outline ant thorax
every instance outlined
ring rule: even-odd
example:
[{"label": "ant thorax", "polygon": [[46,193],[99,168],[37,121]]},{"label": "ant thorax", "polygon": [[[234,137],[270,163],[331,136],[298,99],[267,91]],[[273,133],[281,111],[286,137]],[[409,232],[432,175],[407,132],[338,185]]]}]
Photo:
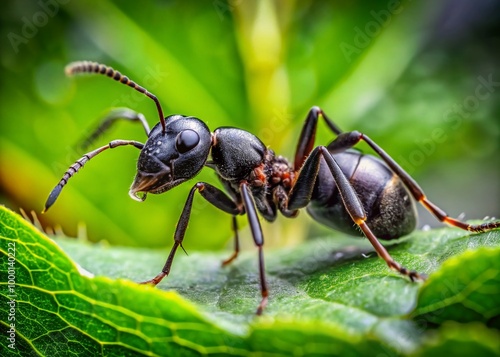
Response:
[{"label": "ant thorax", "polygon": [[288,161],[282,156],[276,156],[272,150],[268,149],[265,152],[262,163],[253,169],[246,180],[248,183],[254,197],[257,208],[265,219],[271,222],[275,220],[278,210],[284,214],[291,215],[286,211],[287,201],[287,196],[291,189],[294,178],[294,172]]}]

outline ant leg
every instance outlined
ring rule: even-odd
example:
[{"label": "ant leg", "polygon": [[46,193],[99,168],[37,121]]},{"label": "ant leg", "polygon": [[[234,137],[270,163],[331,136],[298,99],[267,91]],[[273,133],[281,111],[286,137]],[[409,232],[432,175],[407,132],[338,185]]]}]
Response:
[{"label": "ant leg", "polygon": [[301,168],[306,159],[309,155],[313,149],[314,145],[315,136],[317,128],[317,122],[320,115],[321,115],[332,132],[333,132],[337,135],[341,134],[342,130],[328,118],[324,112],[319,107],[315,106],[310,109],[307,116],[299,138],[298,144],[296,150],[294,164],[294,168],[297,172]]},{"label": "ant leg", "polygon": [[383,160],[401,180],[409,190],[414,198],[419,202],[440,221],[467,231],[476,232],[482,232],[494,229],[500,227],[500,221],[496,222],[487,222],[480,224],[469,224],[448,216],[443,210],[427,199],[423,191],[415,180],[391,157],[377,144],[367,136],[357,131],[342,133],[328,146],[328,150],[333,151],[340,149],[344,150],[352,147],[362,140],[366,142]]},{"label": "ant leg", "polygon": [[298,215],[299,211],[297,210],[289,210],[288,207],[288,194],[282,186],[277,186],[273,191],[273,199],[282,215],[288,218],[294,218]]},{"label": "ant leg", "polygon": [[42,213],[44,213],[54,204],[63,188],[67,183],[67,181],[79,171],[88,161],[94,157],[107,149],[111,149],[120,146],[131,145],[139,149],[143,148],[144,144],[136,141],[128,140],[113,140],[107,145],[103,146],[88,153],[84,155],[73,164],[69,168],[64,174],[61,180],[51,192],[46,202],[45,207]]},{"label": "ant leg", "polygon": [[262,230],[255,206],[255,203],[246,182],[240,185],[240,191],[245,209],[248,219],[254,241],[258,248],[259,264],[259,270],[261,289],[261,293],[262,299],[256,311],[256,315],[261,315],[268,301],[268,291],[265,277],[265,273],[263,251],[263,243],[264,243]]},{"label": "ant leg", "polygon": [[222,262],[222,266],[225,266],[231,263],[238,255],[240,250],[239,243],[238,226],[236,218],[236,216],[232,216],[232,229],[234,233],[234,251],[232,255],[228,258]]},{"label": "ant leg", "polygon": [[408,276],[412,281],[418,279],[423,280],[424,276],[414,271],[410,271],[394,260],[379,241],[365,222],[367,218],[363,208],[362,204],[353,188],[343,173],[335,160],[324,146],[319,146],[314,149],[311,154],[306,160],[290,193],[288,204],[288,209],[294,210],[305,207],[310,201],[319,170],[321,156],[325,159],[330,171],[337,186],[344,205],[351,218],[361,229],[374,248],[377,253],[387,264],[390,268],[395,270],[404,275]]},{"label": "ant leg", "polygon": [[[237,221],[236,216],[233,216],[231,224],[232,230],[234,234],[234,249],[233,254],[222,262],[222,266],[226,266],[236,259],[239,253],[240,248],[239,244],[238,225]],[[243,208],[240,196],[226,180],[220,179],[220,181],[227,192],[232,199],[237,205],[237,206],[242,208],[240,214],[243,212]]]},{"label": "ant leg", "polygon": [[170,252],[166,262],[161,272],[152,279],[140,284],[148,284],[157,285],[164,277],[168,276],[176,252],[179,246],[184,250],[182,244],[188,224],[191,212],[194,195],[197,190],[203,198],[216,207],[227,213],[231,214],[234,216],[241,213],[238,207],[224,192],[213,186],[207,183],[202,182],[198,182],[191,189],[176,227],[174,238],[174,244]]},{"label": "ant leg", "polygon": [[150,129],[146,119],[143,114],[134,111],[128,108],[117,108],[110,111],[103,119],[95,130],[86,138],[85,138],[80,146],[80,148],[84,150],[90,146],[93,142],[107,131],[113,125],[119,120],[123,119],[127,120],[141,123],[147,136],[149,135]]},{"label": "ant leg", "polygon": [[[161,272],[152,279],[142,283],[156,285],[165,277],[170,273],[171,268],[175,254],[179,246],[183,249],[182,244],[190,217],[194,194],[197,191],[210,203],[223,211],[235,216],[242,213],[237,204],[227,196],[224,192],[213,186],[207,183],[199,182],[191,189],[178,222],[174,236],[174,244],[170,252],[166,262]],[[255,203],[249,192],[247,184],[243,183],[240,187],[244,207],[247,214],[254,240],[259,250],[259,268],[262,299],[257,309],[256,314],[261,315],[267,303],[268,297],[268,293],[264,270],[264,261],[262,248],[263,244],[263,238],[262,231],[255,207]]]}]

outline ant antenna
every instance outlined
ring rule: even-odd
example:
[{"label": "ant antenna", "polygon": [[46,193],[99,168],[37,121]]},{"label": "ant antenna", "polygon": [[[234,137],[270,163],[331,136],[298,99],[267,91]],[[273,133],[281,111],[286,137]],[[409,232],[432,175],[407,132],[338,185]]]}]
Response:
[{"label": "ant antenna", "polygon": [[71,76],[78,73],[96,73],[105,75],[119,82],[129,86],[151,98],[155,103],[158,111],[163,130],[163,134],[165,134],[165,121],[162,109],[159,101],[156,96],[143,87],[131,80],[126,76],[123,75],[118,71],[108,66],[96,62],[84,61],[79,61],[68,64],[65,68],[66,75]]}]

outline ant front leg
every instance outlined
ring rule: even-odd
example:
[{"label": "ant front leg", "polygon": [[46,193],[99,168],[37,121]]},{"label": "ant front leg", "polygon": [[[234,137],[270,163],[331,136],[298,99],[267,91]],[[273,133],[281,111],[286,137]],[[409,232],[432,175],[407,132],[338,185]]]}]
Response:
[{"label": "ant front leg", "polygon": [[416,272],[407,269],[393,259],[382,244],[378,240],[366,223],[367,217],[362,204],[355,191],[334,159],[325,146],[320,146],[315,148],[307,158],[291,191],[289,196],[288,205],[288,210],[295,210],[306,207],[310,202],[318,175],[321,159],[324,159],[332,175],[334,181],[338,189],[344,206],[354,223],[358,225],[372,245],[377,253],[387,264],[390,268],[395,270],[404,275],[408,276],[412,281],[417,279],[423,280],[424,276]]},{"label": "ant front leg", "polygon": [[[166,262],[161,272],[152,279],[142,283],[156,285],[170,273],[171,268],[176,251],[180,246],[183,250],[182,244],[190,217],[194,194],[197,191],[210,203],[225,212],[235,216],[242,213],[235,202],[230,199],[224,192],[213,186],[207,183],[199,182],[191,189],[178,222],[174,236],[174,244],[170,252]],[[264,261],[262,248],[263,244],[263,236],[254,201],[250,193],[246,183],[241,183],[240,188],[243,204],[248,217],[253,238],[259,250],[259,268],[262,299],[257,309],[256,314],[261,315],[267,303],[268,297],[268,293],[264,270]]]},{"label": "ant front leg", "polygon": [[[222,266],[226,266],[233,262],[237,257],[240,251],[239,236],[238,231],[239,231],[237,219],[233,214],[231,222],[231,228],[234,235],[234,250],[232,254],[226,259],[222,261]],[[234,189],[229,183],[228,181],[221,179],[221,183],[223,187],[233,200],[242,212],[244,210],[242,205],[244,204],[241,201],[241,197]]]},{"label": "ant front leg", "polygon": [[198,182],[191,189],[176,227],[174,238],[174,244],[170,252],[166,262],[161,272],[152,279],[142,283],[156,285],[165,277],[169,275],[175,254],[179,246],[184,250],[182,244],[188,224],[191,212],[194,195],[197,190],[203,198],[213,205],[221,210],[234,216],[242,213],[238,207],[224,192],[213,186],[207,183],[202,182]]},{"label": "ant front leg", "polygon": [[256,312],[257,315],[261,315],[268,301],[268,291],[265,276],[263,248],[264,239],[254,200],[249,190],[247,183],[243,182],[240,186],[240,191],[245,209],[248,219],[253,239],[258,248],[260,282],[261,286],[261,294],[262,298]]},{"label": "ant front leg", "polygon": [[459,228],[472,232],[482,232],[494,229],[500,227],[500,221],[496,222],[487,222],[480,224],[470,224],[448,216],[447,213],[430,201],[427,198],[423,191],[415,180],[391,157],[378,145],[367,136],[357,131],[341,133],[328,147],[329,152],[342,150],[343,151],[352,147],[362,140],[366,142],[382,159],[401,180],[408,189],[414,198],[419,202],[432,214],[440,221]]},{"label": "ant front leg", "polygon": [[222,262],[222,266],[225,266],[231,263],[238,256],[240,249],[239,243],[238,226],[236,216],[232,215],[232,230],[234,234],[234,249],[233,254]]}]

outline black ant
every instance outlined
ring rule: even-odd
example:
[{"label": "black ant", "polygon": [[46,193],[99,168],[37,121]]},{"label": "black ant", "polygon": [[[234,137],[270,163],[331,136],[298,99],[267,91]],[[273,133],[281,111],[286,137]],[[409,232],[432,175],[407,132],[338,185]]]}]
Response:
[{"label": "black ant", "polygon": [[[130,110],[113,114],[104,121],[101,127],[107,126],[118,118],[140,121],[148,136],[146,143],[128,140],[113,140],[108,144],[88,153],[71,165],[49,196],[44,211],[52,206],[69,178],[75,174],[91,159],[105,150],[120,146],[131,145],[141,150],[137,165],[137,173],[129,192],[133,199],[144,201],[147,193],[160,194],[193,178],[206,166],[214,170],[228,194],[208,183],[196,182],[190,191],[175,230],[173,246],[161,272],[146,283],[156,285],[169,274],[176,251],[182,244],[190,216],[194,195],[197,191],[211,204],[232,216],[235,244],[235,251],[222,265],[227,265],[237,257],[239,250],[236,216],[246,214],[254,241],[258,249],[261,298],[256,313],[261,314],[269,299],[264,270],[263,244],[264,239],[257,213],[270,222],[274,221],[278,211],[286,217],[296,217],[300,208],[305,208],[314,219],[334,229],[358,236],[360,229],[389,267],[408,277],[413,281],[426,279],[424,275],[407,269],[394,260],[377,238],[391,241],[415,230],[417,216],[414,201],[418,201],[440,221],[471,232],[482,232],[500,227],[500,222],[491,222],[475,225],[451,218],[442,210],[427,199],[421,188],[388,154],[367,136],[357,131],[344,132],[328,118],[320,108],[314,107],[309,111],[298,142],[293,165],[284,158],[276,155],[254,135],[244,130],[231,127],[219,127],[212,133],[203,121],[194,117],[179,115],[164,117],[159,101],[153,94],[110,67],[92,62],[74,62],[66,67],[66,74],[87,73],[103,74],[131,87],[152,99],[158,110],[160,122],[151,130],[143,116]],[[317,123],[320,116],[337,137],[327,146],[314,146]],[[382,159],[363,154],[352,148],[360,141],[366,142]]]}]

